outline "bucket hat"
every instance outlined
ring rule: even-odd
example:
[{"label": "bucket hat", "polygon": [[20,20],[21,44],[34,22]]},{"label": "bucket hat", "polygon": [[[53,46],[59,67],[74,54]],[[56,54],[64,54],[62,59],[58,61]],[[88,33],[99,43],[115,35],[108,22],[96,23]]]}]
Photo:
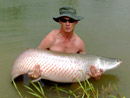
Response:
[{"label": "bucket hat", "polygon": [[71,7],[62,7],[59,9],[59,14],[61,15],[57,17],[53,17],[53,19],[57,22],[59,22],[59,18],[66,16],[73,19],[78,21],[84,18],[80,16],[77,16],[76,9]]}]

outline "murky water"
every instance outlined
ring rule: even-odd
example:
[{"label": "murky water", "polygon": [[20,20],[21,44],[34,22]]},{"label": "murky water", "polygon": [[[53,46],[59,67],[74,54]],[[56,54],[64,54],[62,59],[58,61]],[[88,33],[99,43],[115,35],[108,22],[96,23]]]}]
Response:
[{"label": "murky water", "polygon": [[[79,16],[84,16],[84,19],[77,24],[75,31],[84,41],[86,46],[86,50],[88,54],[94,54],[111,57],[122,58],[123,62],[119,68],[107,72],[103,75],[99,81],[91,80],[95,87],[99,87],[102,85],[107,85],[111,82],[117,85],[118,89],[122,96],[126,96],[126,98],[129,98],[130,94],[130,87],[129,83],[130,79],[129,77],[130,71],[130,59],[129,61],[130,55],[130,1],[128,0],[0,0],[0,78],[0,98],[17,98],[18,94],[10,82],[11,82],[11,71],[12,65],[18,54],[27,48],[36,48],[40,43],[43,38],[53,29],[60,28],[59,24],[53,21],[52,18],[53,16],[57,16],[59,7],[67,5],[73,5],[77,10]],[[45,89],[47,95],[51,98],[57,98],[56,94],[48,89],[50,87],[48,83]],[[19,88],[24,96],[28,96],[26,97],[31,98],[33,97],[25,92],[25,88],[23,87],[22,83],[17,83]],[[63,84],[63,87],[75,88],[78,84]]]}]

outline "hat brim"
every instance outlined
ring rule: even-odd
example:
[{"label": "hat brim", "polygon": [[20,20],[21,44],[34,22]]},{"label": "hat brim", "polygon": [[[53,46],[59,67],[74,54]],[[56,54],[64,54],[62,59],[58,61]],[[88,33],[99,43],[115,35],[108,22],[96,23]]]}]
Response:
[{"label": "hat brim", "polygon": [[83,19],[83,17],[79,16],[72,15],[68,14],[63,14],[58,17],[53,17],[53,21],[54,20],[57,22],[59,22],[59,18],[64,17],[65,17],[65,16],[73,19],[79,21]]}]

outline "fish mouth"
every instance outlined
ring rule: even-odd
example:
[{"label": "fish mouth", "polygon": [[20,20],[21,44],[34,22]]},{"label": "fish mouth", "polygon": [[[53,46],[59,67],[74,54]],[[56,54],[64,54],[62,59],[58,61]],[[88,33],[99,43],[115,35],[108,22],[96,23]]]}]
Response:
[{"label": "fish mouth", "polygon": [[120,63],[121,65],[122,61],[120,58]]},{"label": "fish mouth", "polygon": [[121,65],[122,61],[122,59],[120,62]]},{"label": "fish mouth", "polygon": [[121,60],[119,66],[122,62],[122,60]]},{"label": "fish mouth", "polygon": [[121,61],[120,59],[119,64],[116,65],[118,66],[122,63],[122,59]]}]

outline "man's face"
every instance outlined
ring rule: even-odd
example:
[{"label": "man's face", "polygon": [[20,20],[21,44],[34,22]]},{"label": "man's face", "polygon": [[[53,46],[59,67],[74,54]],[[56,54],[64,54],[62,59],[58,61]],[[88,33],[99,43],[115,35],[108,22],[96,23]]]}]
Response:
[{"label": "man's face", "polygon": [[75,23],[76,25],[78,21],[75,20],[71,18],[67,17],[62,17],[59,19],[59,23],[61,24],[61,29],[65,32],[70,33],[68,32],[73,32],[75,25]]}]

